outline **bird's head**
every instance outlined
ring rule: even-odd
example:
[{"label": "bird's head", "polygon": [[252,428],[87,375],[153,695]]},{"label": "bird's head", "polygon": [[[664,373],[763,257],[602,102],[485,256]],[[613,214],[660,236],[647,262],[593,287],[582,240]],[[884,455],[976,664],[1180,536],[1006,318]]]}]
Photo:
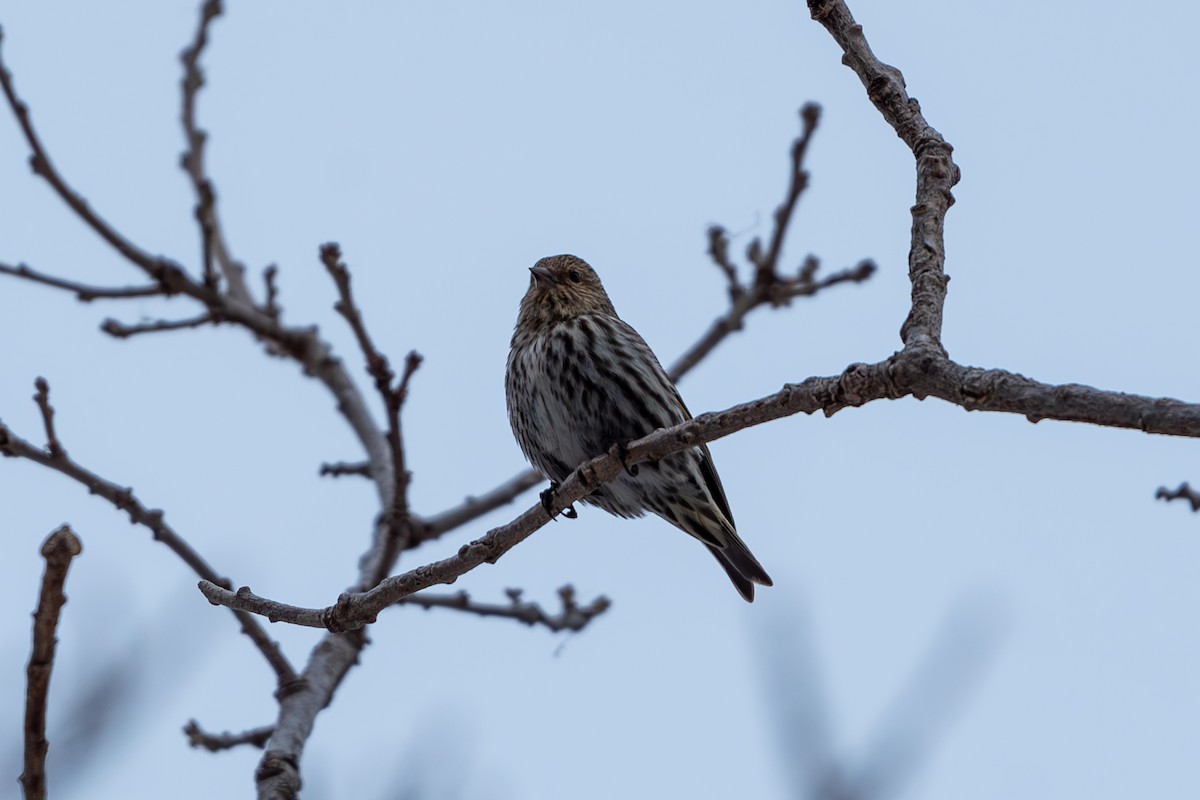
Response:
[{"label": "bird's head", "polygon": [[528,325],[539,327],[587,314],[617,317],[616,312],[596,273],[589,264],[574,255],[557,255],[540,259],[530,270],[531,280],[529,288],[521,303],[518,327]]}]

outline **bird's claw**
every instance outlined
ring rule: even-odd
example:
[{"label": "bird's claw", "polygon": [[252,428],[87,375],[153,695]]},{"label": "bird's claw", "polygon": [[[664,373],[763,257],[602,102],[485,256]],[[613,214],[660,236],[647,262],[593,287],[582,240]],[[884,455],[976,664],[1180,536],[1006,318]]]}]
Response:
[{"label": "bird's claw", "polygon": [[619,459],[626,473],[632,477],[636,477],[639,473],[639,468],[637,464],[628,464],[628,449],[624,443],[619,442],[614,445],[617,458]]},{"label": "bird's claw", "polygon": [[576,519],[578,515],[572,504],[561,510],[556,509],[553,502],[555,493],[559,487],[558,481],[551,481],[549,487],[541,492],[539,496],[542,506],[551,520],[554,520],[559,512],[563,516],[569,519]]}]

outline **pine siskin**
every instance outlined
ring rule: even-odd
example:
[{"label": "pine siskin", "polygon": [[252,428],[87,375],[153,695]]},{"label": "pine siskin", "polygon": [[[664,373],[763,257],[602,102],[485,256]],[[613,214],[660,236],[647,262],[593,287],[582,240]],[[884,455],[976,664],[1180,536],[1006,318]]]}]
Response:
[{"label": "pine siskin", "polygon": [[[619,318],[596,273],[586,262],[570,254],[542,258],[532,268],[531,286],[521,302],[506,371],[506,394],[509,418],[517,441],[529,461],[553,482],[561,482],[582,462],[664,427],[676,425],[692,418],[674,385],[641,335]],[[770,586],[773,582],[736,533],[732,514],[707,446],[701,446],[629,470],[583,499],[619,517],[639,517],[649,510],[706,544],[744,599],[753,601],[755,583]]]}]

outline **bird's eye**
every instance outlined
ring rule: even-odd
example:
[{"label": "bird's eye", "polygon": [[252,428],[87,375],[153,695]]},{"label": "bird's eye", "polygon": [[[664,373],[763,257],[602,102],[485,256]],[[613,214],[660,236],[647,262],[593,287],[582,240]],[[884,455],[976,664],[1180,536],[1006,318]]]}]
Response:
[{"label": "bird's eye", "polygon": [[575,270],[569,270],[568,277],[571,282],[577,284],[581,282],[581,275],[579,271]]}]

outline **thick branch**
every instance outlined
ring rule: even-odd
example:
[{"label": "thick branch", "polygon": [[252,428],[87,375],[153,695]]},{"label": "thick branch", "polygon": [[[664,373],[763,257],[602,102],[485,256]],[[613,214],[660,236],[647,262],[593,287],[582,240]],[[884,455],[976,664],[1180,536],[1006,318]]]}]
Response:
[{"label": "thick branch", "polygon": [[45,721],[49,687],[57,641],[55,634],[62,606],[67,602],[63,589],[71,561],[82,552],[81,543],[69,526],[63,525],[50,534],[41,548],[41,553],[46,562],[37,608],[34,613],[32,650],[27,669],[27,686],[24,728],[24,768],[20,780],[26,800],[42,800],[46,797],[45,780],[45,758],[48,751],[48,743],[45,737]]},{"label": "thick branch", "polygon": [[448,608],[486,617],[498,617],[515,619],[531,627],[540,625],[554,632],[568,630],[577,632],[583,629],[591,620],[608,610],[612,603],[604,596],[598,597],[586,606],[578,606],[573,587],[567,584],[558,590],[563,609],[557,614],[547,614],[538,603],[522,601],[522,591],[518,589],[505,590],[510,602],[506,604],[482,603],[473,601],[465,591],[448,594],[431,594],[423,591],[405,598],[399,604],[419,606],[426,609],[435,608]]},{"label": "thick branch", "polygon": [[940,349],[943,309],[948,279],[945,272],[944,218],[954,199],[950,190],[959,181],[960,173],[951,156],[953,148],[926,121],[916,100],[908,97],[903,76],[899,70],[882,62],[874,55],[859,25],[842,0],[808,0],[811,16],[826,28],[844,52],[843,62],[856,73],[866,88],[868,97],[916,157],[917,177],[916,201],[912,209],[913,224],[909,260],[909,272],[912,285],[912,308],[901,330],[901,337],[906,345],[931,345]]}]

